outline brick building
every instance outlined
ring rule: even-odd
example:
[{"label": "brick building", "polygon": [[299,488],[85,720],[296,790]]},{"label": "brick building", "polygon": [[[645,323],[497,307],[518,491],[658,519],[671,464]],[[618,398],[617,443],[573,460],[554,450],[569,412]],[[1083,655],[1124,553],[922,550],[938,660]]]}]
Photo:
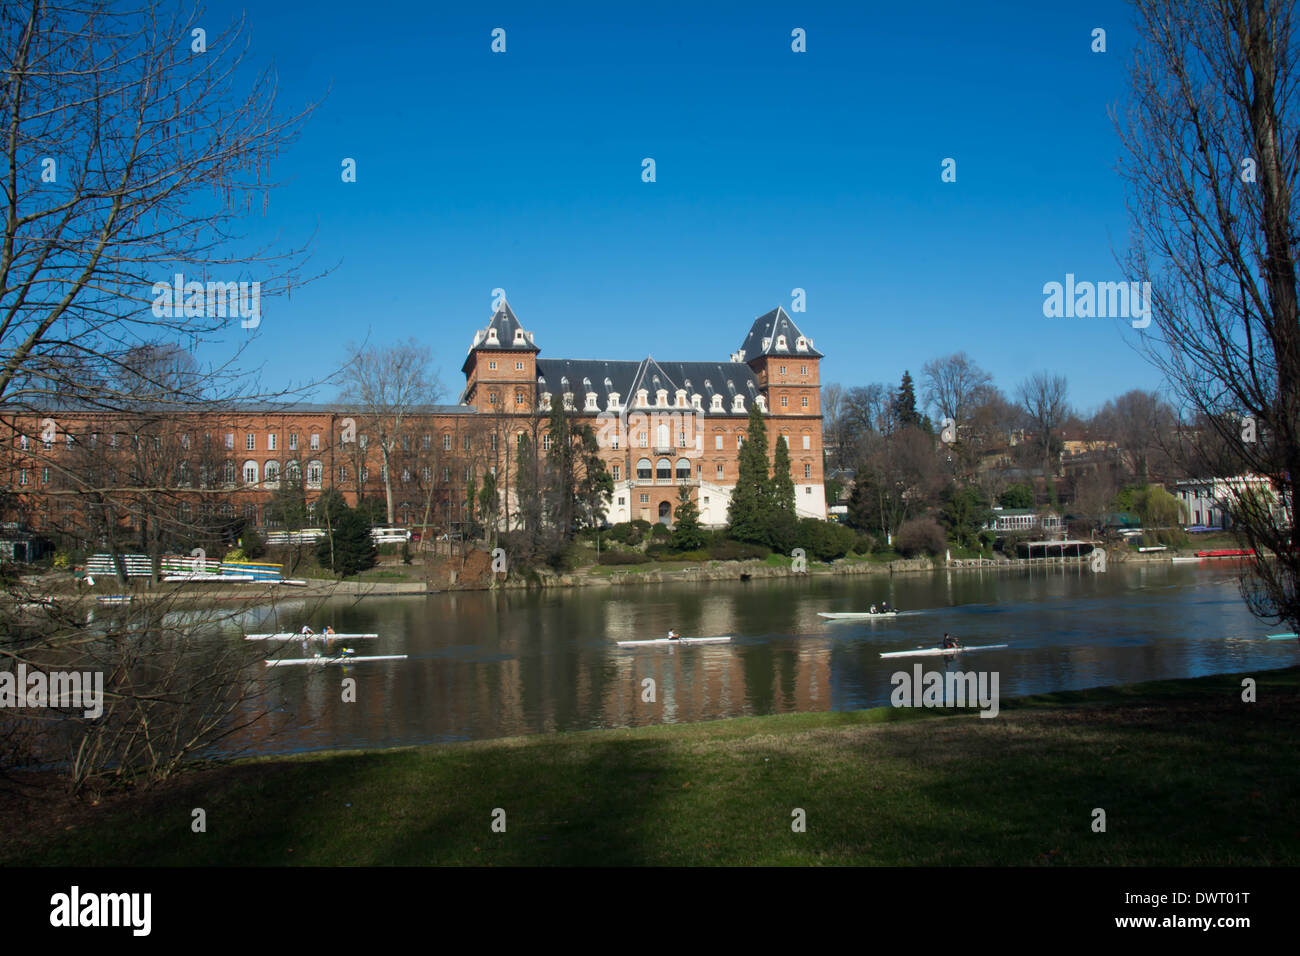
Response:
[{"label": "brick building", "polygon": [[[782,439],[788,443],[799,515],[826,518],[818,352],[781,307],[756,319],[738,350],[722,362],[547,359],[505,302],[485,327],[476,332],[462,367],[466,382],[457,404],[422,407],[409,414],[390,454],[396,523],[455,530],[464,521],[466,491],[491,471],[513,522],[519,506],[512,482],[521,435],[545,451],[551,394],[561,395],[577,429],[591,425],[615,487],[606,519],[612,523],[640,518],[672,524],[682,482],[688,483],[705,525],[724,525],[751,404],[758,403],[768,424],[769,446]],[[373,422],[356,409],[339,405],[261,403],[181,413],[144,408],[125,414],[53,409],[44,415],[3,415],[9,449],[6,479],[8,517],[36,529],[74,526],[86,507],[100,507],[94,488],[126,486],[141,504],[130,521],[141,525],[152,500],[179,512],[183,521],[197,515],[275,527],[269,504],[290,474],[302,481],[308,506],[327,487],[340,491],[349,502],[386,496]],[[96,470],[112,473],[97,481]]]}]

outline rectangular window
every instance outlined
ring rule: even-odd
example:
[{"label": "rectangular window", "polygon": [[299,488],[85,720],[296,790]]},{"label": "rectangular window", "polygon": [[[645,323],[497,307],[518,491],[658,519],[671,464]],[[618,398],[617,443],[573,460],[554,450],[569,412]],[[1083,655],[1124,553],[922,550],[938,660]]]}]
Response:
[{"label": "rectangular window", "polygon": [[779,366],[779,374],[783,376],[786,375],[787,370],[786,366],[781,365],[783,366]]},{"label": "rectangular window", "polygon": [[516,361],[515,366],[516,370],[522,371],[524,368],[524,363],[521,361]]},{"label": "rectangular window", "polygon": [[640,503],[645,504],[649,503],[649,494],[640,494]]},{"label": "rectangular window", "polygon": [[624,506],[626,502],[624,496],[619,496],[616,503],[620,506]]},{"label": "rectangular window", "polygon": [[277,447],[277,435],[274,433],[268,433],[267,440],[267,447],[269,451],[274,451]]},{"label": "rectangular window", "polygon": [[716,435],[715,438],[715,449],[719,450],[723,450],[723,440],[724,440],[722,435]]},{"label": "rectangular window", "polygon": [[464,478],[465,484],[469,482],[471,478],[471,470],[468,466],[464,470]]},{"label": "rectangular window", "polygon": [[516,437],[518,447],[522,447],[524,443],[527,434],[523,432],[519,432]]},{"label": "rectangular window", "polygon": [[[363,433],[358,437],[358,446],[363,451],[367,448],[368,442],[368,436]],[[291,436],[291,448],[296,448],[296,436]]]},{"label": "rectangular window", "polygon": [[49,466],[42,466],[42,485],[48,485],[50,480],[49,475]]},{"label": "rectangular window", "polygon": [[639,446],[643,448],[648,447],[648,440],[647,433],[641,432],[639,435]]},{"label": "rectangular window", "polygon": [[494,432],[490,436],[490,450],[494,452],[498,451],[498,434]]},{"label": "rectangular window", "polygon": [[498,394],[494,391],[489,393],[489,405],[497,405]]},{"label": "rectangular window", "polygon": [[524,392],[520,391],[516,391],[515,396],[515,403],[518,407],[524,405]]},{"label": "rectangular window", "polygon": [[497,370],[497,365],[496,361],[492,360],[493,361],[489,361],[489,370]]},{"label": "rectangular window", "polygon": [[782,395],[780,399],[780,403],[782,407],[788,407],[788,400],[787,396]]},{"label": "rectangular window", "polygon": [[720,464],[716,466],[716,478],[719,480],[723,479],[724,475],[724,466]]},{"label": "rectangular window", "polygon": [[737,435],[737,449],[742,449],[745,436],[743,435]]},{"label": "rectangular window", "polygon": [[298,437],[297,433],[290,433],[289,438],[289,450],[298,450]]},{"label": "rectangular window", "polygon": [[431,468],[428,466],[423,466],[421,474],[422,480],[427,484],[431,479]]},{"label": "rectangular window", "polygon": [[425,433],[422,437],[422,449],[426,451],[431,450],[431,435]]},{"label": "rectangular window", "polygon": [[256,441],[254,433],[246,433],[246,450],[256,450]]},{"label": "rectangular window", "polygon": [[804,478],[807,479],[811,478],[811,464],[804,464]]},{"label": "rectangular window", "polygon": [[687,439],[685,430],[681,430],[679,433],[679,439],[678,448],[687,448]]},{"label": "rectangular window", "polygon": [[450,451],[452,447],[452,436],[449,434],[443,434],[443,451]]},{"label": "rectangular window", "polygon": [[20,469],[19,474],[19,486],[26,486],[28,482],[27,469]]},{"label": "rectangular window", "polygon": [[[74,434],[69,430],[66,434],[66,446],[69,450],[73,447],[74,443]],[[159,439],[155,439],[156,442]]]},{"label": "rectangular window", "polygon": [[21,450],[27,450],[29,446],[29,442],[28,437],[25,433],[20,436],[20,442],[19,442]]},{"label": "rectangular window", "polygon": [[469,451],[471,447],[471,438],[468,434],[463,437],[463,450]]},{"label": "rectangular window", "polygon": [[801,401],[802,408],[809,408],[809,400],[807,396],[804,396]]},{"label": "rectangular window", "polygon": [[257,464],[250,462],[245,465],[244,472],[244,480],[245,484],[254,484],[257,480]]},{"label": "rectangular window", "polygon": [[612,476],[615,481],[620,480],[621,476],[621,466],[617,464],[612,466]]},{"label": "rectangular window", "polygon": [[368,482],[369,474],[368,467],[363,465],[360,470],[360,475],[361,481],[363,485]]},{"label": "rectangular window", "polygon": [[810,450],[811,444],[811,435],[803,435],[802,438],[802,446],[804,450]]},{"label": "rectangular window", "polygon": [[543,450],[549,451],[551,447],[551,438],[548,432],[543,437]]},{"label": "rectangular window", "polygon": [[226,433],[225,438],[225,448],[229,450],[234,450],[234,433]]},{"label": "rectangular window", "polygon": [[449,482],[450,478],[450,471],[448,467],[444,467],[442,471],[442,480],[444,484]]},{"label": "rectangular window", "polygon": [[800,375],[805,376],[808,374],[808,366],[804,365],[800,367]]},{"label": "rectangular window", "polygon": [[310,437],[310,450],[319,450],[320,446],[320,437],[319,433],[312,433]]},{"label": "rectangular window", "polygon": [[343,465],[339,465],[337,470],[338,474],[338,483],[344,483],[347,479],[347,467]]}]

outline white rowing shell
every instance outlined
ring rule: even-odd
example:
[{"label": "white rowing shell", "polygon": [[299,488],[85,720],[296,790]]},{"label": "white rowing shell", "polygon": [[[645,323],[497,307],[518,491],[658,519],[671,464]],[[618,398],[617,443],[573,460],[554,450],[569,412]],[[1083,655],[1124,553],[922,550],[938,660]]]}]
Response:
[{"label": "white rowing shell", "polygon": [[279,633],[245,634],[244,640],[275,640],[282,641],[306,639],[310,640],[369,639],[377,639],[379,634],[353,634],[337,633],[328,635],[322,634],[307,634],[283,632]]},{"label": "white rowing shell", "polygon": [[891,611],[889,612],[878,612],[873,614],[869,612],[854,612],[838,613],[818,612],[819,616],[834,620],[859,619],[886,617],[897,617],[898,611]]},{"label": "white rowing shell", "polygon": [[269,660],[265,662],[268,667],[298,665],[314,665],[347,664],[362,662],[397,660],[406,660],[408,655],[383,655],[381,656],[347,656],[292,659]]},{"label": "white rowing shell", "polygon": [[669,639],[668,638],[648,640],[630,641],[617,641],[618,646],[633,646],[691,644],[726,643],[733,639],[729,635],[719,637],[704,637]]},{"label": "white rowing shell", "polygon": [[881,658],[890,658],[912,656],[935,656],[947,654],[960,653],[990,649],[1003,649],[1009,647],[1006,643],[997,645],[990,645],[969,647],[947,648],[942,647],[882,653]]}]

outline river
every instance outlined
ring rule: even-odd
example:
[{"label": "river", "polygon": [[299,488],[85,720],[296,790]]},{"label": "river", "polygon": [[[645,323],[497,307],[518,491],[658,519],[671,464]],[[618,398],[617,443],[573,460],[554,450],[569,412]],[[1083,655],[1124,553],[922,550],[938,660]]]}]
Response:
[{"label": "river", "polygon": [[[297,630],[305,623],[352,633],[379,632],[380,639],[353,643],[357,654],[407,654],[405,661],[361,663],[347,667],[279,667],[259,672],[270,716],[236,740],[242,749],[265,753],[394,746],[802,711],[851,710],[888,704],[892,674],[921,660],[927,669],[973,669],[976,654],[946,664],[942,657],[882,661],[880,652],[935,645],[946,631],[969,645],[1008,643],[1009,649],[980,654],[978,668],[998,671],[1002,698],[1136,681],[1283,667],[1300,659],[1295,641],[1267,641],[1265,635],[1286,629],[1252,619],[1237,592],[1238,567],[1150,564],[1093,573],[1083,567],[1025,572],[940,572],[891,576],[803,576],[783,579],[499,593],[469,592],[410,597],[293,601],[244,617],[247,630]],[[733,635],[731,644],[618,648],[615,641],[663,637],[670,627],[687,636]],[[894,619],[833,623],[818,617],[818,611],[857,611],[883,599],[907,612]],[[343,702],[342,681],[355,677],[356,702]],[[654,679],[654,701],[646,701],[645,677]],[[278,653],[301,657],[297,644]]]}]

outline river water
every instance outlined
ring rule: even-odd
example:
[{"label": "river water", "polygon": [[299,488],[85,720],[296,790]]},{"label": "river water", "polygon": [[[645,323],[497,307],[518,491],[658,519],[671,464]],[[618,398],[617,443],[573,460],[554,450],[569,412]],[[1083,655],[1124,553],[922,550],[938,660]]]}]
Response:
[{"label": "river water", "polygon": [[[1083,567],[1031,572],[940,572],[893,576],[802,576],[797,578],[500,593],[474,592],[408,597],[291,601],[244,618],[243,630],[297,630],[305,623],[351,633],[379,632],[380,639],[352,643],[357,654],[407,654],[408,660],[338,666],[276,667],[258,673],[271,715],[236,740],[240,747],[266,753],[339,748],[380,747],[803,711],[852,710],[889,704],[892,674],[922,661],[927,669],[996,669],[1003,697],[1146,680],[1282,667],[1300,660],[1297,642],[1263,639],[1283,629],[1252,619],[1237,592],[1238,567],[1152,564],[1095,574]],[[962,656],[948,664],[943,657],[881,660],[880,652],[936,645],[946,631],[969,645],[1008,643],[1009,649]],[[665,636],[670,627],[685,636],[732,635],[731,644],[618,648],[614,642]],[[857,611],[883,599],[907,612],[894,619],[829,623],[818,611]],[[342,681],[355,677],[356,702],[343,702]],[[645,677],[655,680],[654,702],[644,701]],[[297,644],[277,652],[290,658],[304,653]]]}]

